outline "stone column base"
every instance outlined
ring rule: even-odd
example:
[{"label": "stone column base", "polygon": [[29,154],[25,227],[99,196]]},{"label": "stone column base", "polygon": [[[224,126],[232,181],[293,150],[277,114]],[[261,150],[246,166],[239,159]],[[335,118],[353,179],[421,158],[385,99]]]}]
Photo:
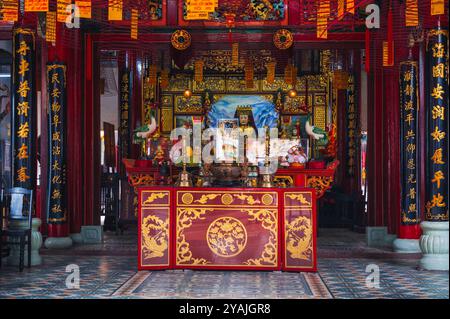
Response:
[{"label": "stone column base", "polygon": [[421,253],[421,251],[418,239],[404,239],[398,238],[393,241],[393,248],[394,252],[401,253]]},{"label": "stone column base", "polygon": [[46,248],[51,249],[63,249],[71,247],[73,243],[72,239],[69,237],[48,237],[45,241],[44,245],[45,245]]},{"label": "stone column base", "polygon": [[73,244],[83,244],[83,238],[81,234],[82,233],[73,233],[69,235],[73,242]]},{"label": "stone column base", "polygon": [[419,267],[426,270],[449,270],[449,222],[435,222],[425,221],[421,223],[423,234],[420,239],[420,246],[423,256],[419,263]]}]

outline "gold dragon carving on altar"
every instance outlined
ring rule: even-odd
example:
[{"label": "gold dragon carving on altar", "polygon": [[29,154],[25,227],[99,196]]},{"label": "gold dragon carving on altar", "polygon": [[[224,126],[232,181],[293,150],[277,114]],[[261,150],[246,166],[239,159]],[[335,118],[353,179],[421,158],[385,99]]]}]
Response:
[{"label": "gold dragon carving on altar", "polygon": [[163,220],[157,216],[153,215],[148,215],[150,216],[145,217],[142,224],[142,247],[145,259],[163,257],[168,248],[168,240],[169,218]]},{"label": "gold dragon carving on altar", "polygon": [[299,216],[291,222],[286,224],[286,250],[290,253],[290,257],[294,259],[309,260],[311,259],[312,249],[312,234],[313,230],[312,228],[311,221],[308,217],[304,216]]},{"label": "gold dragon carving on altar", "polygon": [[133,174],[129,176],[130,183],[133,187],[137,186],[148,185],[154,185],[154,180],[153,176],[146,174]]},{"label": "gold dragon carving on altar", "polygon": [[331,176],[309,176],[307,180],[307,185],[316,190],[317,198],[321,198],[324,195],[325,191],[329,189],[333,181],[333,177]]}]

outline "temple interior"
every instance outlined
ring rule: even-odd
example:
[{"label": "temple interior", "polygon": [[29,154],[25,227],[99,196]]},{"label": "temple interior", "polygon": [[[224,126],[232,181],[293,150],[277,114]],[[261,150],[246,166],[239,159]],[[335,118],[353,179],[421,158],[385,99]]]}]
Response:
[{"label": "temple interior", "polygon": [[[448,1],[302,0],[163,0],[141,1],[113,0],[0,0],[0,164],[1,186],[0,245],[0,298],[210,298],[329,299],[333,298],[448,299]],[[73,267],[79,270],[78,286],[74,289],[62,280]],[[366,279],[373,273],[382,271],[384,278]]]}]

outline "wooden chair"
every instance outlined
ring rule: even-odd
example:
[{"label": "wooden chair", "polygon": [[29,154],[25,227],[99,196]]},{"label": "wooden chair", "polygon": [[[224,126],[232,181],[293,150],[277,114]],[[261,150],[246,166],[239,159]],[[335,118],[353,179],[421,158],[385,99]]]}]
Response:
[{"label": "wooden chair", "polygon": [[[1,198],[1,212],[2,212],[0,220],[0,251],[2,251],[2,245],[20,245],[20,252],[19,269],[22,273],[24,266],[25,245],[27,245],[28,253],[28,267],[31,267],[31,241],[33,197],[33,191],[22,188],[12,188],[7,192],[2,191]],[[11,222],[22,222],[26,227],[19,229],[9,228]],[[14,238],[18,238],[20,241],[10,241]],[[6,242],[2,239],[6,237]],[[0,260],[0,268],[1,266],[1,258]]]}]

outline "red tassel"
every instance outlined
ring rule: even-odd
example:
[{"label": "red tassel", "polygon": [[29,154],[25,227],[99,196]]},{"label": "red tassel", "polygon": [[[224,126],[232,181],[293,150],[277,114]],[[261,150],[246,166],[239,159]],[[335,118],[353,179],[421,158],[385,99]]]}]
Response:
[{"label": "red tassel", "polygon": [[389,8],[388,17],[387,30],[387,34],[388,50],[389,54],[388,58],[388,62],[390,65],[393,64],[393,21],[392,10],[393,9]]},{"label": "red tassel", "polygon": [[369,73],[370,71],[370,30],[366,28],[365,33],[365,69],[366,73]]}]

